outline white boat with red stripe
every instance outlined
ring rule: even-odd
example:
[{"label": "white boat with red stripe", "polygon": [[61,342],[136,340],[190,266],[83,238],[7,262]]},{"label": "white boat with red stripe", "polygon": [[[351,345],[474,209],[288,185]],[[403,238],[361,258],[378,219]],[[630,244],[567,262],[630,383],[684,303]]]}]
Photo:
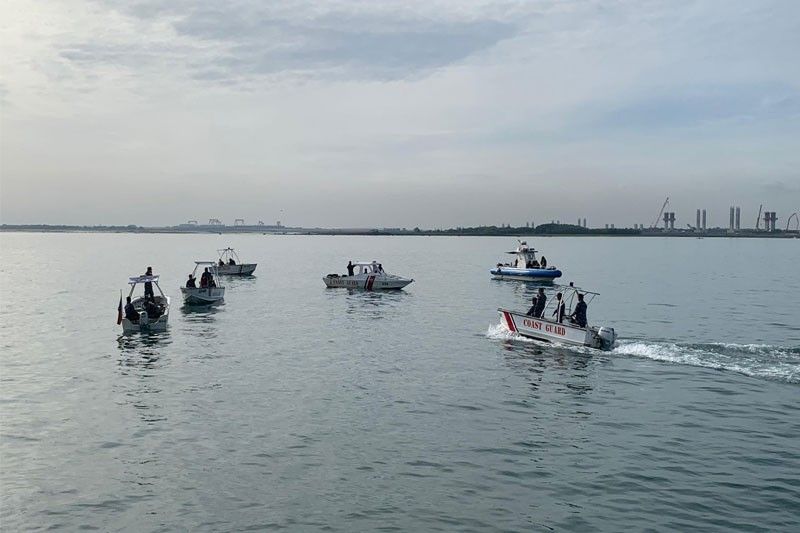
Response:
[{"label": "white boat with red stripe", "polygon": [[328,288],[343,288],[372,291],[377,290],[398,290],[404,288],[415,280],[387,273],[383,269],[382,264],[375,261],[367,262],[359,261],[357,262],[351,262],[348,267],[353,266],[353,274],[342,275],[336,274],[329,274],[322,279]]},{"label": "white boat with red stripe", "polygon": [[[588,305],[598,294],[571,285],[566,287],[559,287],[555,289],[563,295],[560,301],[556,297],[549,298],[544,311],[537,317],[523,312],[510,310],[502,308],[498,309],[502,323],[509,331],[526,337],[549,342],[588,347],[604,350],[612,350],[616,340],[616,334],[613,328],[588,325],[582,326],[570,318],[579,293]],[[558,316],[557,310],[559,302],[563,302],[563,311],[561,315],[561,321],[557,320]]]}]

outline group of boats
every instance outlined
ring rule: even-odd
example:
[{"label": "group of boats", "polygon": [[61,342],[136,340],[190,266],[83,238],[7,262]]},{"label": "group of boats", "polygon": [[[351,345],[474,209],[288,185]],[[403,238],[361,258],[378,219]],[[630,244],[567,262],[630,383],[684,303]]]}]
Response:
[{"label": "group of boats", "polygon": [[[149,269],[145,275],[130,277],[128,281],[130,288],[124,308],[121,297],[118,312],[118,323],[122,325],[124,333],[165,331],[168,323],[171,300],[162,290],[159,283],[159,276],[152,274]],[[224,300],[225,288],[221,276],[251,276],[257,267],[257,263],[243,263],[233,248],[218,249],[219,257],[217,261],[195,261],[195,266],[185,286],[180,287],[185,306],[208,306],[218,304]],[[136,295],[138,285],[143,287],[143,294]],[[196,277],[200,271],[200,278]]]},{"label": "group of boats", "polygon": [[[512,333],[539,340],[608,350],[613,348],[616,338],[614,328],[591,325],[586,321],[586,308],[599,294],[572,285],[562,286],[553,282],[563,274],[560,269],[547,264],[545,256],[537,256],[538,251],[521,240],[516,249],[505,253],[516,256],[513,261],[497,264],[489,271],[494,279],[538,282],[542,287],[539,293],[540,305],[526,312],[500,308],[501,323]],[[218,261],[195,261],[195,267],[186,285],[180,288],[185,305],[213,305],[224,300],[225,290],[221,276],[251,276],[257,267],[256,263],[242,263],[233,248],[219,250]],[[169,314],[170,298],[164,294],[159,285],[159,276],[149,274],[129,278],[130,290],[129,303],[138,314],[138,320],[134,321],[122,316],[122,303],[120,300],[120,322],[125,333],[141,331],[162,331],[166,329]],[[329,274],[322,278],[326,287],[369,291],[400,290],[412,283],[413,279],[385,272],[382,263],[371,261],[349,261],[346,274]],[[144,295],[133,298],[137,285],[144,285]],[[544,287],[550,288],[551,296],[548,300],[543,291]],[[200,287],[194,284],[200,272]]]}]

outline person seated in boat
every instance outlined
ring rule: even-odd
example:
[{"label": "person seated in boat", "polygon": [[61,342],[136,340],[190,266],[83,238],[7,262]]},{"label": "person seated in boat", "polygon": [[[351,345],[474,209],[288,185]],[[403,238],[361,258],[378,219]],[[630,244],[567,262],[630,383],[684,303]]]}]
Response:
[{"label": "person seated in boat", "polygon": [[565,303],[562,297],[562,293],[560,291],[556,296],[556,307],[552,315],[556,317],[556,321],[560,323],[563,322],[564,317],[565,313]]},{"label": "person seated in boat", "polygon": [[[144,297],[150,296],[154,296],[152,282],[146,281],[144,284]],[[148,266],[144,275],[147,276],[152,276],[153,274],[151,266]]]},{"label": "person seated in boat", "polygon": [[384,271],[382,267],[382,264],[379,263],[377,266],[377,273],[382,274],[384,273]]},{"label": "person seated in boat", "polygon": [[545,256],[541,256],[540,265],[542,269],[547,268],[547,261]]},{"label": "person seated in boat", "polygon": [[196,281],[195,277],[191,274],[189,274],[189,278],[186,283],[186,287],[189,288],[196,288]]},{"label": "person seated in boat", "polygon": [[225,266],[225,264],[221,257],[218,261],[218,266],[221,267]]},{"label": "person seated in boat", "polygon": [[156,303],[154,297],[150,296],[145,298],[144,308],[148,315],[148,319],[153,321],[157,320],[162,314],[160,306]]},{"label": "person seated in boat", "polygon": [[529,268],[540,268],[540,266],[539,262],[535,259],[533,260],[532,260]]},{"label": "person seated in boat", "polygon": [[126,299],[126,304],[124,308],[125,314],[125,318],[134,323],[138,323],[140,316],[138,312],[135,308],[131,301],[131,297],[129,295]]},{"label": "person seated in boat", "polygon": [[576,305],[574,312],[570,316],[572,323],[577,324],[580,328],[585,328],[587,324],[587,305],[584,300],[584,295],[579,293],[577,296],[578,302]]},{"label": "person seated in boat", "polygon": [[216,283],[212,275],[209,272],[208,282],[208,286],[209,288],[213,288],[217,287]]},{"label": "person seated in boat", "polygon": [[236,264],[236,263],[232,257],[228,259],[228,265],[233,266],[237,265]]},{"label": "person seated in boat", "polygon": [[348,274],[348,276],[352,277],[354,274],[354,270],[355,266],[352,263],[352,261],[348,261],[347,267],[346,267]]}]

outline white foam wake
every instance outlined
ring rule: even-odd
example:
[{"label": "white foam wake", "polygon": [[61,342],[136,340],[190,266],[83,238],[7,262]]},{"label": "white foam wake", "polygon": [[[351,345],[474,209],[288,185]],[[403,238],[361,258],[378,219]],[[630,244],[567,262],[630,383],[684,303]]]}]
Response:
[{"label": "white foam wake", "polygon": [[622,340],[613,351],[614,354],[645,358],[658,361],[704,367],[736,372],[751,376],[793,383],[800,383],[800,348],[796,348],[758,344],[712,343],[694,344]]}]

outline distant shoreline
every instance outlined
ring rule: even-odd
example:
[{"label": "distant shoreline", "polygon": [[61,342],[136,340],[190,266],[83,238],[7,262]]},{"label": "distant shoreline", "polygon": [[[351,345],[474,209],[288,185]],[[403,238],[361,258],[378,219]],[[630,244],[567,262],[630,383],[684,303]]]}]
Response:
[{"label": "distant shoreline", "polygon": [[740,238],[800,238],[800,232],[792,230],[777,230],[770,232],[762,230],[748,229],[733,231],[722,228],[715,228],[704,230],[683,229],[677,230],[618,228],[586,228],[578,226],[555,224],[545,224],[535,228],[523,227],[504,227],[488,226],[471,228],[427,229],[384,228],[380,229],[358,228],[351,229],[286,227],[282,226],[198,226],[186,225],[161,227],[125,226],[89,226],[26,224],[19,225],[3,224],[0,228],[0,232],[71,233],[126,233],[149,234],[242,234],[360,236],[443,236],[540,237],[581,237],[604,236],[627,237]]}]

